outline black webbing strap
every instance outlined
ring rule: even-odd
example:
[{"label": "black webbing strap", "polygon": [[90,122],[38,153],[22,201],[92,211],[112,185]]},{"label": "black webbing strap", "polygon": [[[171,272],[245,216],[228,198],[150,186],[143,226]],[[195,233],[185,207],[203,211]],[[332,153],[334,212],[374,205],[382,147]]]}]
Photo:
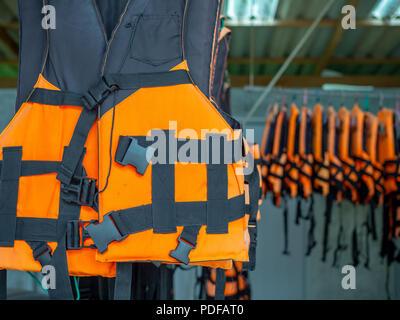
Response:
[{"label": "black webbing strap", "polygon": [[[63,192],[60,192],[59,211],[59,215],[57,221],[57,230],[56,234],[57,238],[57,246],[53,253],[49,264],[54,267],[56,275],[56,284],[55,289],[49,289],[49,296],[51,299],[62,300],[73,300],[74,296],[72,291],[71,282],[69,276],[66,249],[67,251],[67,235],[69,222],[78,220],[80,215],[81,205],[75,202],[71,202],[63,196]],[[82,157],[80,157],[80,161],[77,168],[73,173],[73,176],[81,177],[86,175],[84,168],[82,166]]]},{"label": "black webbing strap", "polygon": [[178,245],[176,249],[170,252],[170,256],[186,265],[190,262],[189,255],[191,251],[196,248],[197,244],[197,237],[200,230],[201,226],[185,226],[181,234],[178,239]]},{"label": "black webbing strap", "polygon": [[[95,243],[97,248],[101,253],[106,251],[109,243],[113,241],[122,241],[127,235],[153,229],[152,204],[111,212],[103,217],[103,222],[96,224],[90,224],[85,228]],[[203,225],[207,225],[207,201],[197,201],[193,202],[175,202],[176,212],[176,218],[177,226],[190,227],[196,227],[200,228]],[[240,219],[244,216],[244,195],[241,195],[227,200],[227,210],[228,214],[226,223]]]},{"label": "black webbing strap", "polygon": [[341,252],[347,250],[347,246],[348,247],[346,243],[344,243],[344,235],[345,237],[344,231],[342,215],[342,202],[338,202],[339,207],[339,211],[338,209],[339,217],[339,230],[337,236],[336,248],[335,249],[333,255],[333,259],[332,266],[337,268],[338,264],[339,256]]},{"label": "black webbing strap", "polygon": [[400,221],[397,216],[397,209],[399,208],[400,204],[400,202],[398,198],[398,194],[397,194],[392,197],[391,220],[391,223],[392,227],[391,234],[393,238],[397,238],[398,230],[398,229],[400,226]]},{"label": "black webbing strap", "polygon": [[329,234],[329,228],[331,220],[333,205],[334,199],[334,195],[330,192],[327,196],[325,212],[324,230],[323,237],[322,259],[323,263],[324,262],[326,261],[326,257],[329,250],[328,246]]},{"label": "black webbing strap", "polygon": [[226,279],[225,270],[220,268],[217,268],[216,271],[216,275],[215,294],[215,300],[225,300],[225,293]]},{"label": "black webbing strap", "polygon": [[[57,172],[60,165],[60,162],[56,161],[22,161],[21,164],[21,172],[20,176],[30,176],[48,174],[55,173]],[[2,171],[3,165],[3,161],[0,161],[0,172]]]},{"label": "black webbing strap", "polygon": [[298,225],[299,225],[300,221],[301,216],[302,218],[301,209],[301,200],[299,197],[297,200],[296,213],[295,224]]},{"label": "black webbing strap", "polygon": [[116,265],[116,276],[114,294],[114,300],[130,300],[132,292],[132,268],[133,264],[129,262],[118,262]]},{"label": "black webbing strap", "polygon": [[[156,163],[152,165],[152,176],[151,180],[152,186],[152,204],[153,230],[156,233],[173,233],[178,232],[176,228],[177,224],[175,200],[175,164],[173,160],[172,163],[168,162],[166,164]],[[170,158],[169,149],[170,151],[170,142],[175,136],[175,131],[167,131],[166,148],[167,153],[166,156],[169,162]]]},{"label": "black webbing strap", "polygon": [[[228,167],[221,159],[222,155],[224,155],[224,141],[226,137],[221,134],[207,134],[206,137],[207,141],[214,141],[214,139],[219,139],[219,152],[221,156],[214,165],[212,157],[207,165],[207,226],[206,230],[208,234],[224,234],[228,233],[228,223],[226,223],[229,209],[228,200]],[[218,146],[218,145],[210,142],[208,146],[209,155],[215,154],[214,145]]]},{"label": "black webbing strap", "polygon": [[47,266],[45,265],[50,265],[52,256],[51,255],[51,249],[45,241],[26,241],[27,243],[31,248],[33,252],[33,255],[34,259],[40,263],[42,267]]},{"label": "black webbing strap", "polygon": [[192,84],[188,72],[185,70],[174,70],[176,71],[160,72],[152,73],[118,74],[106,74],[104,77],[105,82],[107,83],[109,87],[116,86],[121,90],[128,90],[133,89],[154,87],[169,86],[184,84]]},{"label": "black webbing strap", "polygon": [[288,255],[290,254],[289,251],[288,246],[289,248],[289,232],[288,227],[289,229],[288,218],[288,203],[287,199],[286,199],[283,211],[283,215],[284,241],[284,246],[283,253],[284,255]]},{"label": "black webbing strap", "polygon": [[337,267],[337,263],[339,258],[340,251],[341,252],[347,249],[347,245],[343,244],[342,242],[344,234],[344,229],[342,223],[341,223],[339,227],[339,230],[337,238],[337,243],[336,247],[334,251],[333,257],[333,261],[332,265],[333,267]]},{"label": "black webbing strap", "polygon": [[[309,219],[309,215],[303,215],[302,212],[302,208],[303,198],[298,197],[297,200],[296,211],[295,224],[298,225],[300,224],[300,219],[304,219],[305,220]],[[310,205],[308,206],[311,206],[311,202]]]},{"label": "black webbing strap", "polygon": [[35,88],[31,96],[29,97],[28,102],[32,102],[46,105],[61,106],[77,106],[82,107],[83,105],[82,99],[82,95],[77,93],[64,91],[52,90],[45,89],[39,88]]},{"label": "black webbing strap", "polygon": [[154,164],[152,167],[152,204],[153,230],[156,233],[174,233],[178,230],[176,228],[177,222],[175,200],[175,164]]},{"label": "black webbing strap", "polygon": [[[242,139],[231,140],[227,140],[225,135],[221,135],[220,143],[223,144],[223,153],[218,154],[206,148],[208,143],[213,140],[182,139],[178,138],[173,141],[169,140],[165,141],[175,143],[175,146],[170,150],[167,146],[166,151],[166,163],[172,164],[176,162],[205,163],[210,163],[213,158],[221,164],[228,164],[235,163],[244,159],[241,153],[242,145]],[[135,167],[138,173],[143,175],[156,149],[151,146],[157,143],[145,136],[120,136],[115,156],[115,161],[120,164],[125,166],[129,164]],[[169,153],[173,148],[175,154],[171,154],[171,159]],[[164,131],[167,136],[172,134],[172,132]],[[182,154],[186,155],[182,160]],[[180,156],[178,160],[178,155]]]},{"label": "black webbing strap", "polygon": [[311,203],[309,207],[309,211],[307,216],[310,223],[308,234],[307,250],[305,254],[307,256],[309,256],[316,245],[315,237],[314,233],[316,222],[315,224],[315,219],[313,210],[314,206],[314,197],[312,194],[311,199]]},{"label": "black webbing strap", "polygon": [[354,267],[358,266],[359,262],[359,253],[358,242],[357,227],[355,226],[352,233],[352,251],[353,265]]},{"label": "black webbing strap", "polygon": [[22,156],[22,147],[5,147],[3,150],[3,161],[1,173],[0,196],[0,247],[13,247],[14,245],[16,225],[17,207],[19,184],[19,179],[21,174]]},{"label": "black webbing strap", "polygon": [[0,270],[0,300],[6,300],[7,298],[7,270],[3,269],[4,270]]},{"label": "black webbing strap", "polygon": [[390,212],[392,209],[392,200],[394,196],[391,194],[385,194],[383,204],[383,211],[382,220],[383,218],[382,227],[382,237],[381,250],[380,254],[382,258],[386,258],[389,266],[393,262],[394,258],[395,245],[390,237]]},{"label": "black webbing strap", "polygon": [[260,180],[259,172],[255,167],[251,174],[245,176],[245,180],[249,185],[249,195],[250,201],[247,212],[249,214],[248,229],[250,240],[248,256],[249,254],[249,262],[243,262],[243,268],[251,271],[255,269],[256,261],[257,232],[257,215],[259,207],[259,200],[261,197],[261,191],[259,187],[259,178]]},{"label": "black webbing strap", "polygon": [[168,269],[167,265],[161,265],[159,268],[160,283],[159,286],[159,299],[162,300],[167,300],[169,296],[168,292],[170,288],[169,283],[170,274]]},{"label": "black webbing strap", "polygon": [[373,198],[370,202],[370,218],[368,222],[368,224],[370,228],[369,230],[372,235],[372,238],[375,242],[377,239],[377,234],[375,218],[375,204]]},{"label": "black webbing strap", "polygon": [[369,237],[369,235],[371,232],[370,228],[369,221],[365,221],[363,225],[363,227],[365,227],[366,234],[365,235],[366,255],[366,259],[364,263],[365,268],[368,269],[369,269],[370,255]]},{"label": "black webbing strap", "polygon": [[88,110],[87,108],[83,108],[83,109],[77,123],[73,134],[68,147],[64,150],[62,162],[58,172],[57,179],[61,181],[64,185],[69,185],[84,153],[84,146],[86,142],[87,137],[91,128],[94,123],[97,116],[96,110]]}]

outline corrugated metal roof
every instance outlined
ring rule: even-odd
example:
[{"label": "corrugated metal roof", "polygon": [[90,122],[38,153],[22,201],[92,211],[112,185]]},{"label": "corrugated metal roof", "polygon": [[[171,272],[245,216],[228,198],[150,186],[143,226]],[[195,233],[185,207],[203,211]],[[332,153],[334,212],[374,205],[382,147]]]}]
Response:
[{"label": "corrugated metal roof", "polygon": [[[333,58],[400,58],[400,27],[377,27],[357,26],[355,30],[344,30],[342,37],[333,54]],[[254,58],[280,58],[287,57],[307,30],[307,26],[253,26],[254,52]],[[235,21],[251,21],[251,3],[258,3],[258,7],[264,8],[269,0],[225,0],[225,14],[227,18],[227,24],[232,30],[232,42],[230,48],[230,58],[250,58],[251,32],[252,27],[233,26],[226,9],[233,5],[240,14],[235,17]],[[314,20],[327,2],[326,1],[316,0],[279,0],[274,19],[279,20]],[[303,58],[320,58],[324,53],[336,27],[333,23],[332,26],[319,27],[311,36],[297,56]],[[399,65],[377,64],[328,64],[327,68],[346,74],[371,74],[390,75],[399,73]],[[356,7],[356,16],[358,20],[370,19],[372,10],[382,0],[361,0]],[[314,64],[299,64],[293,63],[284,75],[311,75],[314,70]],[[281,63],[255,63],[254,68],[255,75],[274,75]],[[337,0],[329,10],[324,19],[338,20],[342,18],[341,8],[349,2],[345,0]],[[247,62],[237,63],[233,62],[229,64],[230,74],[248,74],[250,69]],[[268,10],[265,10],[264,20],[268,20]],[[383,16],[384,20],[390,16]],[[264,16],[258,13],[257,17]]]}]

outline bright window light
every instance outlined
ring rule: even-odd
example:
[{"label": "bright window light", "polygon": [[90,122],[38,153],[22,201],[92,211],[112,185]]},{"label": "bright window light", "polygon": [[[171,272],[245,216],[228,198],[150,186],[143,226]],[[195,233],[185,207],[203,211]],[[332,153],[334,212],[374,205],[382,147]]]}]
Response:
[{"label": "bright window light", "polygon": [[374,18],[381,19],[388,18],[393,18],[393,14],[395,14],[399,9],[400,4],[400,0],[380,0],[375,6],[372,11],[371,14]]},{"label": "bright window light", "polygon": [[280,0],[254,0],[253,2],[252,15],[256,20],[271,20],[275,18],[276,13],[279,1]]},{"label": "bright window light", "polygon": [[400,4],[399,6],[392,16],[391,18],[394,19],[400,19]]},{"label": "bright window light", "polygon": [[280,0],[225,0],[224,13],[229,19],[234,20],[253,20],[262,21],[271,20],[275,17],[279,1]]}]

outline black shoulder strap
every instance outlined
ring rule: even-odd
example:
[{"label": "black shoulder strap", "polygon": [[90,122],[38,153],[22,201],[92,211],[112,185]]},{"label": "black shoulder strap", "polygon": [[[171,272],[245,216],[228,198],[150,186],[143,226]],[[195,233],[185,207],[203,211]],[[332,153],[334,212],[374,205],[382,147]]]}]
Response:
[{"label": "black shoulder strap", "polygon": [[216,275],[215,294],[215,300],[225,300],[225,291],[226,279],[225,270],[220,268],[217,268],[216,271]]},{"label": "black shoulder strap", "polygon": [[119,262],[115,265],[117,265],[117,271],[115,283],[114,296],[114,300],[130,300],[132,291],[132,263],[128,262]]}]

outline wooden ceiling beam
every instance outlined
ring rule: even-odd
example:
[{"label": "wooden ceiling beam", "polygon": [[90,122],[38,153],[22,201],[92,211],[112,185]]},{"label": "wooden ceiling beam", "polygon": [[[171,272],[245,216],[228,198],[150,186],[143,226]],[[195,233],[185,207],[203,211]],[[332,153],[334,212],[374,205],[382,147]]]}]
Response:
[{"label": "wooden ceiling beam", "polygon": [[19,23],[17,22],[10,22],[8,23],[0,22],[0,26],[1,28],[10,29],[15,29],[13,30],[19,29]]},{"label": "wooden ceiling beam", "polygon": [[0,78],[0,88],[17,88],[18,83],[18,79],[16,78]]}]

